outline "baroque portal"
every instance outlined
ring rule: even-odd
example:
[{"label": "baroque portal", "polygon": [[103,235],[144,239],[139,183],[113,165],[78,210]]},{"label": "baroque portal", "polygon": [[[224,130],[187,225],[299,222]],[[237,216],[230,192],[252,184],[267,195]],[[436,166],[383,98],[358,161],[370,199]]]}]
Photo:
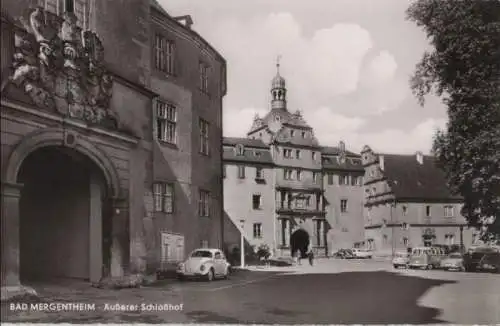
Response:
[{"label": "baroque portal", "polygon": [[110,100],[112,95],[113,79],[104,66],[104,48],[97,34],[92,31],[84,31],[77,25],[76,16],[70,12],[66,12],[61,17],[39,7],[28,11],[26,15],[18,19],[19,23],[14,33],[14,45],[13,72],[10,78],[10,83],[14,85],[28,95],[35,105],[41,110],[45,110],[85,121],[88,123],[97,124],[114,129],[118,128],[117,114],[110,109]]}]

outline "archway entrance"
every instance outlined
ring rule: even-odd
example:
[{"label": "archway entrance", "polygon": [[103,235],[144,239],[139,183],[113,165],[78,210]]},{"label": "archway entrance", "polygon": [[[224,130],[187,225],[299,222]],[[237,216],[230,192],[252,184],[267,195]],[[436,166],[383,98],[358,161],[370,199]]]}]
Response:
[{"label": "archway entrance", "polygon": [[56,278],[70,278],[95,281],[101,277],[107,265],[109,269],[111,224],[106,183],[103,173],[90,159],[76,150],[54,146],[39,148],[28,155],[23,161],[19,170],[17,182],[23,185],[19,204],[20,226],[20,274],[21,282],[42,280],[44,281]]},{"label": "archway entrance", "polygon": [[290,240],[290,244],[291,252],[292,256],[296,253],[300,254],[302,258],[305,258],[307,253],[308,247],[310,242],[309,238],[309,234],[304,229],[300,228],[294,232],[291,236]]}]

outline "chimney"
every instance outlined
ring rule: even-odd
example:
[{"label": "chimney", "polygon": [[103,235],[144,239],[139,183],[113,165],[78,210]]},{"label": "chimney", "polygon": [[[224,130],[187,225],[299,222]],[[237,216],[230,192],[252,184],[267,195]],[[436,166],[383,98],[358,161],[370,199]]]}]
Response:
[{"label": "chimney", "polygon": [[422,165],[423,163],[423,153],[421,151],[417,151],[416,154],[416,158],[419,164]]},{"label": "chimney", "polygon": [[383,155],[379,155],[379,159],[378,157],[379,162],[379,166],[382,171],[384,171],[385,167],[384,166],[384,157]]},{"label": "chimney", "polygon": [[193,26],[193,21],[190,15],[186,15],[182,16],[174,17],[175,20],[179,22],[185,26],[189,29],[191,29],[192,24]]}]

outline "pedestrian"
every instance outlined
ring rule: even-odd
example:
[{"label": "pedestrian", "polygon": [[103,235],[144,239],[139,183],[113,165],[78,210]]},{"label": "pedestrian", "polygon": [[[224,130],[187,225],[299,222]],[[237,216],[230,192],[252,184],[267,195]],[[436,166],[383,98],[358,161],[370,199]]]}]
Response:
[{"label": "pedestrian", "polygon": [[314,254],[312,248],[310,248],[307,255],[308,257],[309,262],[310,266],[313,266]]}]

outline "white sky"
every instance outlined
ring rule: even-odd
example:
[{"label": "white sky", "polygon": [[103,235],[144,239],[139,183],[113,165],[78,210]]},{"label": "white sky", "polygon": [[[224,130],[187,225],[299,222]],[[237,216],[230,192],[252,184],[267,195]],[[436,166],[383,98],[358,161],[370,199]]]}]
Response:
[{"label": "white sky", "polygon": [[430,150],[434,131],[446,123],[446,110],[438,98],[428,98],[425,107],[420,107],[410,90],[408,80],[428,43],[423,32],[411,22],[405,21],[405,11],[410,2],[406,0],[180,0],[159,0],[165,9],[173,16],[190,14],[194,21],[193,27],[226,58],[228,67],[228,93],[224,100],[224,135],[244,137],[251,126],[254,114],[264,115],[269,109],[270,83],[276,72],[276,56],[281,55],[281,75],[286,79],[288,91],[288,109],[293,112],[300,109],[322,145],[336,146],[340,140],[344,140],[348,149],[359,152],[366,143],[377,151],[391,153],[413,153],[418,150],[425,152]]}]

